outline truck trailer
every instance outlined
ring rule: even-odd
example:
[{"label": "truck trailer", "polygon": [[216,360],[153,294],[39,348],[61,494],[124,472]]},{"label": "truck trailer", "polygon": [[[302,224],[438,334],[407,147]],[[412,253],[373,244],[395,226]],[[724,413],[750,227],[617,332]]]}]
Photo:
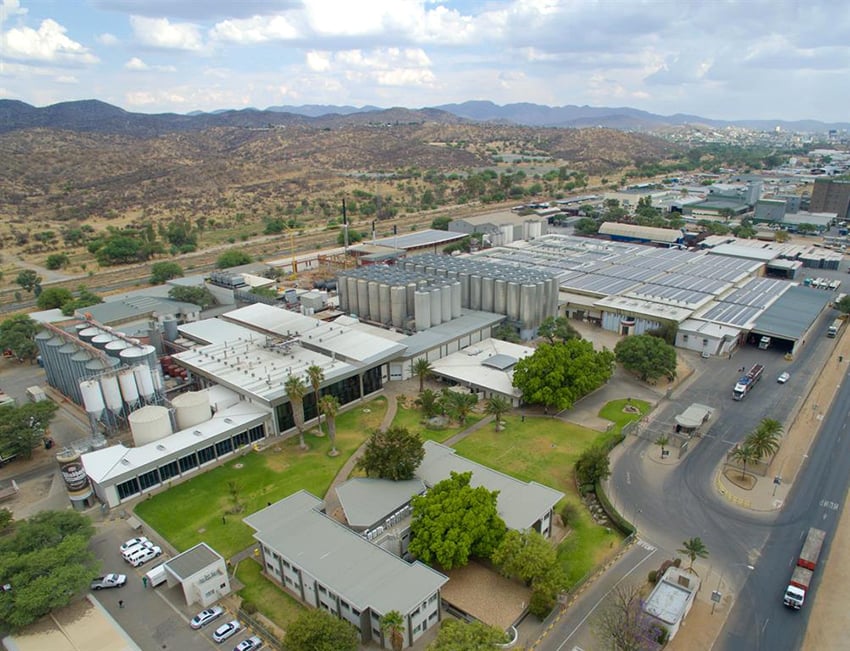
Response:
[{"label": "truck trailer", "polygon": [[810,528],[790,581],[785,593],[783,603],[787,606],[797,610],[802,608],[818,562],[826,535],[825,531],[814,528]]},{"label": "truck trailer", "polygon": [[756,383],[760,380],[764,370],[764,366],[759,364],[754,364],[746,374],[738,379],[733,390],[733,399],[737,401],[741,400],[746,396]]},{"label": "truck trailer", "polygon": [[833,322],[829,327],[827,333],[827,337],[831,338],[835,338],[844,324],[844,320],[840,318],[836,318]]}]

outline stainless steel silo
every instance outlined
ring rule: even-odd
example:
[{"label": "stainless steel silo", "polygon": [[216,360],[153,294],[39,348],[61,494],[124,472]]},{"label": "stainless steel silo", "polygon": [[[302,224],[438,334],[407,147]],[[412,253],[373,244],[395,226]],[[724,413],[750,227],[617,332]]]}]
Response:
[{"label": "stainless steel silo", "polygon": [[391,290],[390,285],[382,282],[379,286],[380,318],[380,322],[385,325],[391,324]]},{"label": "stainless steel silo", "polygon": [[345,277],[338,277],[338,298],[340,311],[350,314],[351,312],[349,307],[347,282]]},{"label": "stainless steel silo", "polygon": [[475,310],[481,310],[481,294],[482,294],[481,277],[478,273],[474,273],[470,275],[470,309]]},{"label": "stainless steel silo", "polygon": [[449,322],[452,318],[452,302],[451,285],[445,284],[440,288],[441,310],[442,322]]},{"label": "stainless steel silo", "polygon": [[368,283],[368,289],[369,319],[377,322],[380,318],[380,308],[379,283],[371,279]]},{"label": "stainless steel silo", "polygon": [[74,397],[74,386],[75,382],[73,366],[70,358],[76,353],[78,349],[76,345],[70,342],[63,345],[57,349],[57,359],[58,375],[57,379],[60,385],[58,388],[64,395],[70,398]]},{"label": "stainless steel silo", "polygon": [[53,372],[47,372],[48,382],[55,388],[62,392],[62,385],[61,370],[59,366],[59,349],[65,344],[65,340],[58,336],[54,336],[45,342],[44,346],[43,361],[45,370],[49,369]]},{"label": "stainless steel silo", "polygon": [[417,284],[415,280],[410,280],[407,282],[405,294],[406,308],[407,315],[410,316],[415,314],[415,295],[417,288]]},{"label": "stainless steel silo", "polygon": [[414,315],[416,330],[421,331],[425,330],[431,327],[431,317],[430,304],[431,306],[430,292],[426,291],[415,291],[415,310]]},{"label": "stainless steel silo", "polygon": [[481,278],[481,310],[488,312],[493,312],[494,302],[494,279],[488,275]]},{"label": "stainless steel silo", "polygon": [[70,358],[72,369],[72,375],[74,382],[74,401],[79,405],[83,405],[82,396],[79,384],[81,379],[87,377],[86,368],[86,364],[91,361],[92,357],[86,350],[78,349]]},{"label": "stainless steel silo", "polygon": [[470,274],[462,270],[458,275],[461,286],[461,302],[463,307],[470,307]]},{"label": "stainless steel silo", "polygon": [[392,325],[397,328],[403,328],[407,315],[407,304],[406,297],[407,289],[405,285],[391,287],[390,293],[390,313]]},{"label": "stainless steel silo", "polygon": [[506,314],[507,306],[507,282],[503,279],[495,279],[493,292],[494,292],[493,312],[497,314]]},{"label": "stainless steel silo", "polygon": [[520,286],[520,329],[524,330],[535,327],[533,325],[535,310],[534,304],[535,296],[535,285],[530,283],[525,283]]},{"label": "stainless steel silo", "polygon": [[357,290],[358,314],[361,318],[369,319],[369,297],[368,286],[369,284],[367,280],[360,278],[357,281]]},{"label": "stainless steel silo", "polygon": [[436,287],[432,287],[430,291],[430,303],[431,323],[433,327],[442,323],[442,305],[440,295],[440,290]]},{"label": "stainless steel silo", "polygon": [[451,312],[452,318],[459,318],[462,314],[462,298],[461,283],[457,280],[451,284],[451,289],[452,307]]},{"label": "stainless steel silo", "polygon": [[510,320],[517,321],[520,317],[520,287],[519,282],[513,280],[508,282],[507,303],[507,315]]},{"label": "stainless steel silo", "polygon": [[358,316],[360,315],[360,309],[358,299],[358,281],[356,277],[352,276],[347,276],[349,277],[341,279],[347,287],[347,291],[349,304],[349,313]]},{"label": "stainless steel silo", "polygon": [[156,355],[156,351],[154,347],[149,345],[141,345],[139,346],[132,346],[121,351],[118,358],[115,361],[131,367],[142,362],[152,369],[158,369]]}]

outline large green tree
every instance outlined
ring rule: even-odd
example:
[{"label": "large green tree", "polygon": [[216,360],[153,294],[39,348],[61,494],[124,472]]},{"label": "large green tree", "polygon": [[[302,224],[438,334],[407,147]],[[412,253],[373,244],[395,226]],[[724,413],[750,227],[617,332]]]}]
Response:
[{"label": "large green tree", "polygon": [[168,294],[170,298],[178,301],[190,303],[197,305],[203,309],[215,305],[217,301],[210,291],[205,287],[175,286],[170,289]]},{"label": "large green tree", "polygon": [[30,269],[26,269],[18,273],[16,279],[16,283],[21,286],[25,290],[31,292],[36,292],[36,289],[41,286],[42,278],[36,271]]},{"label": "large green tree", "polygon": [[610,476],[610,463],[607,450],[601,445],[593,445],[585,450],[579,457],[575,464],[575,471],[578,482],[583,485],[588,484],[594,484],[598,481],[602,481],[606,479]]},{"label": "large green tree", "polygon": [[290,375],[284,384],[285,389],[291,405],[293,419],[299,436],[299,445],[302,450],[306,450],[308,447],[304,439],[304,422],[305,420],[303,399],[307,392],[307,386],[299,376]]},{"label": "large green tree", "polygon": [[478,396],[472,393],[453,391],[444,388],[442,395],[442,402],[447,413],[462,426],[464,426],[468,417],[478,402]]},{"label": "large green tree", "polygon": [[442,623],[436,639],[427,647],[427,651],[493,651],[498,644],[506,643],[505,633],[480,621],[467,622],[455,619],[445,619]]},{"label": "large green tree", "polygon": [[466,565],[471,556],[489,558],[502,540],[505,532],[505,525],[497,510],[498,491],[491,491],[482,486],[474,487],[470,485],[472,472],[460,473],[452,472],[449,478],[437,483],[424,495],[412,497],[412,512],[410,553],[427,563],[436,563],[445,570]]},{"label": "large green tree", "polygon": [[19,406],[10,404],[0,406],[0,449],[6,455],[15,455],[25,458],[31,458],[33,449],[39,446],[58,408],[56,404],[50,400],[33,403],[26,403]]},{"label": "large green tree", "polygon": [[575,401],[607,382],[613,372],[614,354],[606,349],[599,351],[594,350],[592,343],[578,339],[571,339],[565,342],[553,344],[544,343],[539,346],[533,354],[518,361],[514,371],[513,383],[522,393],[523,399],[526,403],[539,404],[559,410],[571,408]]},{"label": "large green tree", "polygon": [[95,531],[88,518],[72,510],[41,512],[27,520],[17,523],[0,538],[0,583],[11,586],[11,590],[0,592],[0,627],[9,630],[18,630],[54,610],[67,605],[78,595],[88,590],[91,579],[97,572],[97,562],[88,545]]},{"label": "large green tree", "polygon": [[76,311],[92,305],[103,303],[103,299],[98,295],[92,292],[84,286],[80,285],[78,288],[76,296],[61,305],[62,313],[66,316],[71,316]]},{"label": "large green tree", "polygon": [[396,481],[411,479],[424,457],[424,450],[422,441],[418,434],[409,432],[406,428],[394,426],[384,430],[379,429],[373,432],[366,444],[364,452],[356,465],[369,476]]},{"label": "large green tree", "polygon": [[661,338],[646,334],[626,337],[618,342],[615,348],[616,359],[626,369],[637,374],[644,381],[664,376],[675,379],[676,373],[676,349]]},{"label": "large green tree", "polygon": [[571,325],[566,317],[550,317],[545,318],[538,328],[538,335],[544,338],[551,344],[559,342],[564,342],[571,339],[581,339],[580,333]]},{"label": "large green tree", "polygon": [[251,255],[244,251],[238,250],[230,250],[220,255],[217,260],[216,266],[221,269],[239,266],[248,264],[253,261]]},{"label": "large green tree", "polygon": [[0,350],[10,350],[19,361],[34,360],[38,354],[38,350],[34,340],[35,335],[39,329],[39,325],[27,315],[15,315],[4,320],[0,325]]},{"label": "large green tree", "polygon": [[287,625],[284,641],[287,651],[356,651],[359,644],[359,635],[357,630],[349,623],[321,609],[309,609]]},{"label": "large green tree", "polygon": [[749,446],[752,450],[754,455],[757,455],[758,460],[776,453],[780,446],[780,442],[783,431],[783,426],[779,421],[769,418],[764,418],[759,424],[756,429],[749,434],[744,441],[744,445]]},{"label": "large green tree", "polygon": [[48,310],[62,307],[62,305],[74,299],[74,297],[71,291],[62,287],[49,287],[42,291],[37,300],[37,306],[43,310]]},{"label": "large green tree", "polygon": [[162,284],[171,279],[183,276],[184,273],[182,268],[178,263],[170,261],[155,262],[151,267],[151,271],[150,284]]}]

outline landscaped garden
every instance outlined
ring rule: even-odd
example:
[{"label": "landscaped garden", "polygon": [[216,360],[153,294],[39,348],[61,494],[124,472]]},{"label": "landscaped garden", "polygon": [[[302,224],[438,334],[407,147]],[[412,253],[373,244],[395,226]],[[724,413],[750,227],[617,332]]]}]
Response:
[{"label": "landscaped garden", "polygon": [[423,440],[432,440],[438,442],[442,442],[483,419],[485,415],[474,410],[466,418],[465,422],[462,426],[457,421],[444,418],[444,424],[437,425],[429,423],[422,409],[414,404],[415,396],[407,396],[404,401],[399,402],[396,415],[392,424],[396,427],[402,427],[413,433],[418,434]]}]

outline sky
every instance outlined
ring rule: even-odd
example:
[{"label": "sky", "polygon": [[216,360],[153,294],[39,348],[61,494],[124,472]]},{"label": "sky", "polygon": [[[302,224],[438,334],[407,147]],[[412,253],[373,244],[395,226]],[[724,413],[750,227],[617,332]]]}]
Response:
[{"label": "sky", "polygon": [[551,105],[629,106],[661,114],[686,113],[717,119],[815,119],[847,122],[850,103],[850,6],[843,0],[275,0],[0,0],[0,98],[21,100],[37,106],[78,99],[99,99],[131,111],[147,113],[313,104],[419,108],[469,100],[489,100],[499,104],[528,102]]}]

